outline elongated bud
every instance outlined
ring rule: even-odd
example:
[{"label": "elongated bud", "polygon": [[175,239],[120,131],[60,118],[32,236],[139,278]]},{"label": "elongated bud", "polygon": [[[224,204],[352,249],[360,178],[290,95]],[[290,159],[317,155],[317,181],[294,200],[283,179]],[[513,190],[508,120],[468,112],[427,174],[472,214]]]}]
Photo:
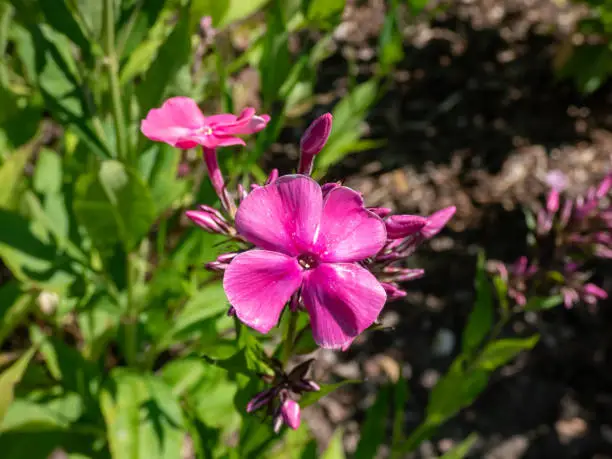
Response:
[{"label": "elongated bud", "polygon": [[573,206],[573,202],[569,199],[564,202],[564,203],[560,213],[559,222],[561,226],[566,227],[569,222],[572,214]]},{"label": "elongated bud", "polygon": [[612,187],[612,174],[609,174],[609,175],[605,177],[598,187],[597,190],[596,195],[599,199],[607,195],[609,191]]},{"label": "elongated bud", "polygon": [[226,224],[215,216],[204,211],[187,211],[185,214],[189,219],[208,232],[220,234],[227,234],[228,228]]},{"label": "elongated bud", "polygon": [[592,304],[596,303],[598,299],[606,299],[608,296],[607,292],[596,285],[592,283],[588,283],[584,285],[583,290],[585,301]]},{"label": "elongated bud", "polygon": [[434,213],[427,218],[428,221],[425,227],[421,230],[421,234],[427,239],[431,238],[440,232],[456,212],[456,206],[450,206]]},{"label": "elongated bud", "polygon": [[398,299],[406,296],[406,292],[394,284],[389,282],[380,282],[387,294],[387,299],[390,301]]},{"label": "elongated bud", "polygon": [[387,239],[401,239],[416,234],[428,224],[428,219],[424,217],[413,215],[394,215],[385,219],[385,224],[387,232]]},{"label": "elongated bud", "polygon": [[247,413],[250,413],[259,409],[268,403],[274,395],[274,389],[268,389],[259,393],[248,402],[246,409]]},{"label": "elongated bud", "polygon": [[314,158],[324,147],[328,139],[331,132],[333,119],[331,113],[326,113],[313,121],[303,134],[300,143],[300,159],[298,167],[298,174],[310,175],[312,169]]},{"label": "elongated bud", "polygon": [[546,207],[549,213],[555,213],[558,211],[559,207],[559,192],[554,189],[549,192],[547,199],[546,206]]},{"label": "elongated bud", "polygon": [[401,272],[394,276],[394,280],[397,282],[403,282],[417,279],[423,277],[425,273],[425,269],[405,269]]},{"label": "elongated bud", "polygon": [[281,413],[284,423],[294,430],[298,429],[300,425],[300,408],[297,402],[289,398],[284,401],[281,407]]},{"label": "elongated bud", "polygon": [[277,180],[279,176],[279,172],[278,169],[274,168],[270,173],[265,183],[265,185],[272,183]]},{"label": "elongated bud", "polygon": [[384,218],[388,216],[392,211],[391,209],[382,207],[371,207],[366,209],[375,214],[381,218]]}]

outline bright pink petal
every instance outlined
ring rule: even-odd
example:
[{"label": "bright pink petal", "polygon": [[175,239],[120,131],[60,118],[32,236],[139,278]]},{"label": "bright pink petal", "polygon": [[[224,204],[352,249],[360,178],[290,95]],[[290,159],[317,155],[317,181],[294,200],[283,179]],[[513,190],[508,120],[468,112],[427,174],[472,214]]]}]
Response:
[{"label": "bright pink petal", "polygon": [[234,137],[223,135],[219,135],[215,134],[193,136],[193,139],[199,144],[207,148],[211,149],[215,149],[219,147],[223,147],[237,145],[246,145],[244,141],[238,137]]},{"label": "bright pink petal", "polygon": [[325,200],[317,244],[319,254],[323,261],[334,262],[350,262],[362,260],[379,252],[385,243],[386,239],[386,230],[383,221],[375,214],[365,209],[360,194],[346,187],[337,187],[330,191]]},{"label": "bright pink petal", "polygon": [[347,348],[351,341],[367,328],[376,320],[386,301],[386,294],[384,288],[371,273],[357,264],[349,263],[334,263],[332,264],[322,264],[310,271],[306,271],[302,291],[303,302],[310,316],[313,335],[315,342],[323,348]]},{"label": "bright pink petal", "polygon": [[231,262],[225,271],[223,282],[223,286],[229,301],[239,319],[248,326],[262,333],[266,333],[277,324],[282,310],[292,295],[299,288],[302,281],[302,271],[296,259],[280,253],[254,249],[237,255]]},{"label": "bright pink petal", "polygon": [[167,100],[160,108],[150,110],[146,117],[141,123],[141,130],[143,134],[152,140],[165,142],[174,146],[189,138],[193,131],[203,126],[205,122],[205,118],[196,104],[192,99],[185,97],[176,97]]},{"label": "bright pink petal", "polygon": [[321,215],[322,203],[321,187],[309,177],[297,175],[283,176],[271,184],[257,188],[250,193],[241,204],[236,215],[236,227],[239,233],[256,246],[264,249],[276,251],[295,256],[312,247]]},{"label": "bright pink petal", "polygon": [[206,125],[212,128],[219,126],[231,125],[237,122],[237,118],[234,114],[219,114],[217,115],[213,115],[206,118]]}]

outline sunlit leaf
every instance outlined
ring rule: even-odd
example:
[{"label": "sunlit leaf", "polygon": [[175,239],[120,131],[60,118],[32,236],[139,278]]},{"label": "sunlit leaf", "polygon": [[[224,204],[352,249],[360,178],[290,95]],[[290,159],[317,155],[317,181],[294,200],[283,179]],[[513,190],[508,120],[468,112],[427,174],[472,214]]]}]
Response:
[{"label": "sunlit leaf", "polygon": [[14,363],[0,374],[0,422],[3,421],[9,407],[13,401],[15,387],[20,381],[29,363],[36,351],[36,347],[32,347],[27,351]]},{"label": "sunlit leaf", "polygon": [[482,341],[490,331],[493,323],[493,296],[491,286],[485,270],[485,258],[482,252],[479,255],[476,271],[475,284],[476,297],[474,307],[469,316],[468,321],[462,336],[462,346],[463,352],[469,353],[478,347]]},{"label": "sunlit leaf", "polygon": [[535,335],[528,338],[521,339],[515,338],[504,339],[491,342],[486,346],[479,357],[478,361],[481,368],[491,371],[507,363],[515,357],[522,351],[531,349],[536,345],[539,339],[539,335]]},{"label": "sunlit leaf", "polygon": [[129,250],[136,246],[149,229],[155,218],[155,206],[149,191],[138,174],[117,161],[110,160],[102,162],[99,171],[82,176],[77,183],[74,210],[81,223],[87,230],[93,241],[102,248],[111,246],[120,241],[124,244],[125,248]]}]

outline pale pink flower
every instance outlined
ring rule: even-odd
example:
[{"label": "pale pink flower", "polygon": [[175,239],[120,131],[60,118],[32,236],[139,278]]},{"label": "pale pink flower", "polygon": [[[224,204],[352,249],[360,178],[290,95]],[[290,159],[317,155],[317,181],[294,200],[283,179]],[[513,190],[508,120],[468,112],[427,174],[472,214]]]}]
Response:
[{"label": "pale pink flower", "polygon": [[313,336],[318,345],[325,348],[345,348],[362,332],[376,320],[386,300],[386,291],[373,274],[358,263],[375,255],[382,249],[386,240],[385,225],[379,217],[365,208],[360,194],[346,187],[338,186],[328,190],[325,195],[317,182],[304,175],[282,176],[271,184],[254,189],[239,206],[235,222],[238,233],[257,247],[235,256],[225,271],[223,282],[225,291],[237,317],[245,324],[263,333],[270,331],[278,322],[281,312],[292,296],[300,292],[302,302],[310,317]]},{"label": "pale pink flower", "polygon": [[234,145],[245,145],[244,141],[236,136],[252,134],[260,131],[266,126],[270,119],[268,115],[255,115],[254,108],[245,108],[239,116],[228,114],[222,114],[205,117],[202,113],[194,100],[186,97],[175,97],[167,100],[160,108],[150,110],[146,117],[141,123],[141,132],[151,140],[164,142],[174,147],[185,149],[193,148],[199,145],[209,149]]}]

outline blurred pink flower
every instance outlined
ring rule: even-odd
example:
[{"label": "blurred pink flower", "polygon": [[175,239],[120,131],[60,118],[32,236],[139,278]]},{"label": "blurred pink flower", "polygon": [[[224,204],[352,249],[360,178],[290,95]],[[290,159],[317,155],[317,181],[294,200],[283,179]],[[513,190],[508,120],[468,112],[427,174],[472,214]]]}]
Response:
[{"label": "blurred pink flower", "polygon": [[320,346],[326,348],[347,348],[355,337],[371,325],[377,318],[386,300],[385,289],[371,272],[358,263],[375,255],[383,248],[386,240],[385,225],[379,217],[365,208],[360,194],[344,186],[334,187],[324,195],[318,183],[304,175],[282,176],[271,184],[254,189],[242,202],[236,214],[236,228],[239,234],[257,247],[236,256],[226,268],[223,283],[225,291],[237,317],[245,324],[263,333],[275,326],[285,305],[298,291],[310,317],[314,340]]},{"label": "blurred pink flower", "polygon": [[150,110],[146,117],[141,123],[141,132],[151,140],[164,142],[174,147],[185,149],[193,148],[199,145],[211,149],[233,145],[245,145],[244,141],[236,136],[252,134],[262,130],[271,118],[267,115],[255,115],[254,108],[245,108],[240,115],[224,114],[205,117],[202,113],[194,100],[186,97],[175,97],[165,101],[161,108]]}]

